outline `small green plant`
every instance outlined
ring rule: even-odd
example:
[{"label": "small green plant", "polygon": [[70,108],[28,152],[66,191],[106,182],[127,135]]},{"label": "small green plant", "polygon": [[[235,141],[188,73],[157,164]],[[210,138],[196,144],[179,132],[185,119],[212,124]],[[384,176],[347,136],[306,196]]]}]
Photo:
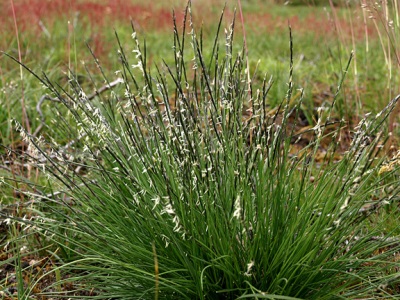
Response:
[{"label": "small green plant", "polygon": [[[44,172],[52,186],[62,188],[46,195],[37,191],[28,194],[35,200],[35,212],[30,221],[43,236],[58,244],[64,253],[73,252],[60,269],[70,275],[62,279],[57,275],[56,289],[49,288],[44,294],[63,296],[57,288],[66,281],[76,290],[95,291],[89,299],[322,299],[376,297],[397,298],[400,291],[390,288],[399,283],[396,256],[399,241],[365,225],[369,215],[398,200],[399,188],[398,165],[387,171],[384,159],[379,158],[379,150],[385,142],[385,121],[398,100],[397,96],[380,114],[366,116],[353,133],[352,141],[345,153],[338,152],[346,122],[331,117],[343,78],[330,104],[319,108],[317,125],[310,130],[314,138],[298,152],[292,147],[301,136],[295,129],[303,94],[298,101],[293,101],[293,44],[290,36],[289,80],[286,98],[273,114],[267,109],[272,81],[250,82],[243,52],[233,53],[234,22],[225,31],[225,39],[219,38],[222,16],[209,56],[193,24],[188,5],[181,36],[175,23],[173,41],[174,65],[161,64],[152,72],[147,69],[146,46],[141,44],[133,28],[135,62],[130,61],[117,36],[121,69],[117,72],[124,82],[109,93],[90,100],[75,78],[70,78],[72,93],[64,90],[45,78],[38,78],[69,111],[76,121],[73,127],[61,114],[56,116],[60,128],[75,139],[65,147],[29,135],[23,128],[18,128],[31,149],[29,161]],[[325,149],[321,144],[328,139],[332,142]]]}]

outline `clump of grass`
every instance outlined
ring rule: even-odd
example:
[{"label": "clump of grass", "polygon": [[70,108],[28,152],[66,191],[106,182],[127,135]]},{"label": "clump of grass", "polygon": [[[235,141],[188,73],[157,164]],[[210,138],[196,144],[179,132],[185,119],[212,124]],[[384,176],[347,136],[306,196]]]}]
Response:
[{"label": "clump of grass", "polygon": [[[399,187],[398,166],[384,170],[385,162],[379,158],[379,150],[385,142],[385,120],[397,102],[398,96],[379,114],[366,116],[357,127],[348,150],[335,160],[345,120],[335,124],[331,112],[335,99],[328,106],[319,108],[318,124],[311,129],[314,139],[300,151],[293,151],[293,144],[300,136],[294,129],[302,98],[296,102],[291,101],[294,88],[292,54],[289,60],[289,84],[286,98],[274,113],[267,110],[272,80],[265,80],[259,84],[249,82],[244,54],[233,52],[234,22],[226,29],[223,41],[219,38],[222,16],[210,56],[203,55],[206,48],[193,25],[189,6],[181,35],[175,23],[173,41],[174,66],[163,64],[152,72],[147,69],[146,46],[141,44],[133,28],[134,62],[130,61],[117,37],[123,87],[90,101],[77,81],[71,78],[71,94],[45,78],[39,78],[76,118],[74,127],[61,114],[56,117],[66,136],[76,136],[74,142],[65,147],[29,136],[21,127],[21,132],[32,149],[30,161],[43,169],[52,186],[62,186],[62,193],[57,189],[46,196],[37,192],[28,194],[35,200],[36,213],[30,220],[43,235],[57,244],[61,253],[73,253],[64,257],[64,263],[57,271],[66,274],[64,281],[58,280],[57,287],[67,282],[76,289],[97,291],[89,298],[174,299],[241,299],[245,298],[290,299],[296,298],[317,299],[375,297],[397,297],[399,292],[393,288],[398,283],[396,255],[399,241],[387,236],[380,236],[378,229],[365,228],[369,215],[398,199]],[[322,139],[332,140],[321,160]],[[62,296],[50,288],[44,294]]]}]

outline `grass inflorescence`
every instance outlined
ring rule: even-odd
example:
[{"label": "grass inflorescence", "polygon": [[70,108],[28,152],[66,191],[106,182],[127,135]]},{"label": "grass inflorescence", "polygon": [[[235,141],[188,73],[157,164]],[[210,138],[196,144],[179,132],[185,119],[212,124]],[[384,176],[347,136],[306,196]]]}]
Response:
[{"label": "grass inflorescence", "polygon": [[[379,156],[387,137],[385,122],[398,101],[397,96],[377,115],[366,115],[351,134],[351,140],[345,152],[340,149],[341,140],[348,137],[347,120],[337,120],[334,111],[340,105],[338,97],[344,78],[340,78],[333,98],[318,109],[315,126],[306,131],[311,137],[307,146],[294,147],[304,133],[296,129],[304,94],[303,90],[296,91],[293,79],[293,40],[289,29],[288,87],[285,98],[274,111],[269,104],[269,91],[274,88],[272,79],[251,82],[244,51],[234,52],[235,21],[221,34],[222,16],[213,44],[206,45],[193,23],[188,5],[181,34],[174,22],[172,59],[149,70],[146,44],[141,42],[133,26],[133,51],[128,56],[117,34],[120,84],[94,97],[87,93],[71,71],[68,90],[46,78],[35,75],[64,106],[74,121],[59,112],[56,117],[59,129],[65,134],[66,145],[58,145],[54,140],[34,137],[21,126],[17,126],[29,148],[25,161],[42,171],[48,181],[46,194],[38,184],[30,191],[18,191],[33,201],[29,217],[14,216],[13,221],[29,234],[42,236],[50,241],[48,252],[61,263],[49,270],[57,279],[40,293],[47,296],[68,296],[79,291],[91,291],[87,297],[96,299],[320,299],[376,297],[398,298],[398,240],[368,225],[369,216],[399,201],[398,155],[388,162]],[[20,295],[21,299],[35,293],[35,285],[41,278],[36,278]],[[111,82],[98,64],[106,86]],[[97,89],[104,83],[91,82]],[[62,285],[71,287],[64,294]],[[3,183],[12,185],[12,180],[5,179]]]}]

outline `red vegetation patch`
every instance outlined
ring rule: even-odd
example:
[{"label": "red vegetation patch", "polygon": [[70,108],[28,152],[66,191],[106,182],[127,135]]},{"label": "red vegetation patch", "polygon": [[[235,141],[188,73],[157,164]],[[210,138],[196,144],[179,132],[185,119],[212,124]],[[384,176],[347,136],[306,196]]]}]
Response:
[{"label": "red vegetation patch", "polygon": [[287,31],[289,23],[295,33],[305,34],[306,33],[312,33],[315,37],[320,38],[336,36],[335,38],[348,39],[353,37],[357,41],[365,39],[366,34],[371,37],[376,35],[376,31],[374,28],[372,23],[365,24],[359,20],[359,16],[355,15],[355,20],[351,21],[347,19],[339,18],[335,20],[327,16],[323,16],[311,13],[304,18],[300,18],[296,15],[285,18],[264,13],[245,14],[245,22],[255,33],[270,33],[276,30],[288,32]]},{"label": "red vegetation patch", "polygon": [[[33,28],[40,29],[40,21],[44,22],[46,26],[50,26],[62,16],[66,17],[72,21],[79,13],[79,17],[92,26],[111,26],[116,22],[129,22],[131,20],[143,27],[150,29],[156,29],[165,28],[167,24],[170,28],[172,17],[172,11],[164,9],[157,9],[151,4],[138,5],[130,4],[129,1],[117,0],[111,0],[99,2],[97,1],[86,1],[72,0],[68,1],[62,0],[15,0],[14,5],[18,23],[20,30],[33,29]],[[13,24],[12,15],[11,3],[4,1],[0,6],[2,13],[7,18],[0,18],[0,25],[5,26]],[[178,11],[177,18],[183,19],[183,14]]]},{"label": "red vegetation patch", "polygon": [[[156,8],[151,2],[144,4],[133,4],[125,0],[107,0],[103,1],[85,0],[14,0],[15,11],[18,24],[20,30],[41,30],[40,21],[49,28],[61,17],[72,21],[78,16],[80,21],[94,28],[112,28],[114,24],[122,22],[129,23],[132,19],[134,24],[149,30],[161,30],[170,29],[172,25],[172,9]],[[313,32],[318,36],[324,36],[328,32],[332,32],[332,28],[340,28],[341,34],[349,35],[353,34],[356,39],[364,38],[366,28],[370,35],[373,31],[371,25],[365,26],[363,22],[356,18],[353,23],[340,18],[334,22],[326,17],[318,16],[312,13],[302,20],[298,16],[284,17],[276,17],[264,12],[258,13],[245,13],[245,23],[256,31],[263,30],[269,31],[286,27],[289,20],[294,30],[302,32]],[[9,1],[0,1],[0,8],[2,15],[0,26],[6,30],[14,30],[11,5]],[[176,12],[178,24],[182,24],[183,9]],[[232,12],[227,11],[228,18],[234,16]],[[206,18],[205,12],[196,12]],[[217,15],[214,22],[218,20]],[[209,19],[209,10],[207,14]]]}]

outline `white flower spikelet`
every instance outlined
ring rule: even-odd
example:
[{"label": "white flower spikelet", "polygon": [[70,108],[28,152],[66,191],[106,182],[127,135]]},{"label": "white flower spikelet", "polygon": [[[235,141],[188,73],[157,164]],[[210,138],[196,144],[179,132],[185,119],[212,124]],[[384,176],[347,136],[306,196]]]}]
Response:
[{"label": "white flower spikelet", "polygon": [[250,261],[247,265],[247,271],[243,274],[247,277],[251,277],[251,269],[252,269],[254,265],[254,261]]},{"label": "white flower spikelet", "polygon": [[154,205],[152,209],[153,210],[160,204],[160,200],[161,200],[159,196],[154,197],[153,199],[151,199],[154,203]]},{"label": "white flower spikelet", "polygon": [[161,210],[161,215],[166,214],[167,214],[172,217],[172,221],[174,224],[173,232],[182,233],[182,238],[185,239],[185,233],[180,221],[180,219],[177,215],[171,203],[167,203],[164,207],[162,211]]},{"label": "white flower spikelet", "polygon": [[242,209],[241,206],[240,195],[238,195],[235,201],[234,206],[235,209],[233,214],[233,218],[237,218],[239,221],[241,218]]}]

